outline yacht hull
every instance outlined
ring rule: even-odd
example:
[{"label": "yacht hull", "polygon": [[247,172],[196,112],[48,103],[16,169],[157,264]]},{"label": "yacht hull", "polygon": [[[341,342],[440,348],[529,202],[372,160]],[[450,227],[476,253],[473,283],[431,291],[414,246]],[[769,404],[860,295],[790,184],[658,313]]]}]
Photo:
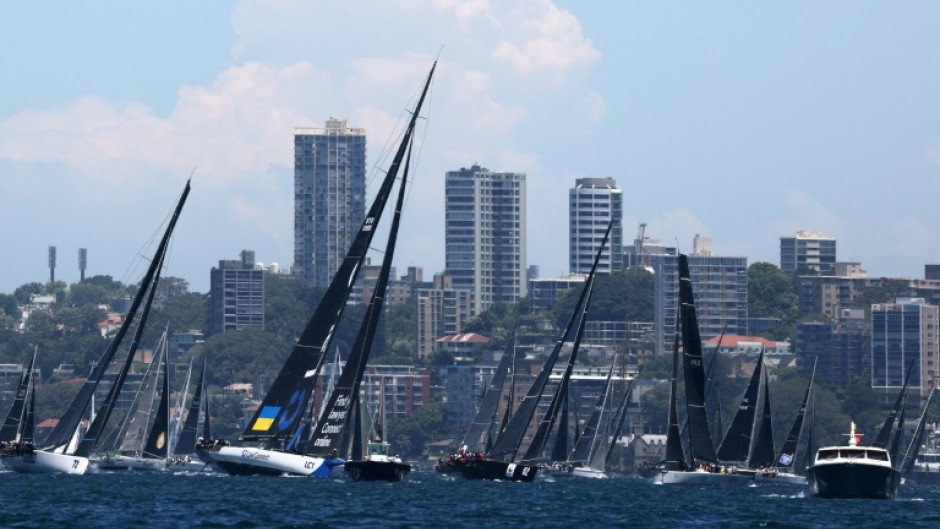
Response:
[{"label": "yacht hull", "polygon": [[790,485],[805,486],[807,485],[807,481],[806,477],[787,472],[779,472],[775,474],[767,475],[758,472],[755,476],[755,481],[763,483],[774,483]]},{"label": "yacht hull", "polygon": [[812,466],[807,470],[807,481],[814,495],[824,498],[862,498],[891,499],[896,496],[900,480],[900,475],[898,471],[888,466],[846,462],[819,464]]},{"label": "yacht hull", "polygon": [[359,461],[347,461],[344,466],[344,470],[349,477],[354,481],[388,481],[392,482],[403,481],[404,479],[411,470],[411,466],[407,464],[393,461],[371,461],[361,460]]},{"label": "yacht hull", "polygon": [[670,485],[675,484],[686,485],[742,485],[750,483],[754,481],[753,475],[734,473],[720,473],[700,471],[661,471],[652,477],[652,483],[659,485]]},{"label": "yacht hull", "polygon": [[266,449],[229,446],[225,446],[216,451],[204,452],[220,470],[231,475],[291,475],[315,477],[329,477],[333,468],[345,464],[344,460],[309,456]]},{"label": "yacht hull", "polygon": [[12,470],[23,473],[58,473],[80,475],[86,474],[90,461],[84,457],[68,455],[38,450],[31,453],[8,457],[4,457],[4,463]]},{"label": "yacht hull", "polygon": [[165,459],[122,456],[116,456],[103,459],[96,459],[90,460],[88,471],[92,473],[116,471],[153,471],[158,472],[165,471],[167,467]]},{"label": "yacht hull", "polygon": [[460,461],[454,466],[464,478],[479,480],[492,480],[513,481],[532,482],[535,478],[538,468],[537,466],[518,463],[508,463],[500,461],[488,460],[471,460],[469,461]]}]

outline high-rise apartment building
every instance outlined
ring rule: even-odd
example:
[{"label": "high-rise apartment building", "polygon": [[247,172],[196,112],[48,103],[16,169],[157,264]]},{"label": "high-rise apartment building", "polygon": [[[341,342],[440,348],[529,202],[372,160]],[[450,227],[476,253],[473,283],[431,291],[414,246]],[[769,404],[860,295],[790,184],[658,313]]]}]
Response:
[{"label": "high-rise apartment building", "polygon": [[366,145],[365,129],[360,128],[348,128],[346,120],[331,119],[326,121],[325,128],[296,128],[294,135],[294,181],[295,185],[294,230],[294,274],[325,288],[341,263],[355,235],[361,226],[365,213]]},{"label": "high-rise apartment building", "polygon": [[940,308],[927,304],[922,298],[898,298],[896,303],[872,304],[871,309],[871,387],[887,394],[895,394],[901,390],[907,370],[912,365],[909,387],[910,394],[926,396],[939,378],[937,362],[940,358],[940,336],[938,332]]},{"label": "high-rise apartment building", "polygon": [[[700,333],[703,339],[720,335],[724,329],[726,335],[747,335],[748,314],[747,257],[725,257],[712,255],[711,239],[696,236],[692,253],[688,258]],[[661,247],[654,241],[647,247],[655,250],[649,254],[651,265],[654,270],[654,310],[657,354],[663,354],[671,350],[678,308],[678,257],[675,249]]]},{"label": "high-rise apartment building", "polygon": [[598,266],[598,273],[609,273],[623,269],[623,228],[622,224],[623,206],[623,195],[615,180],[609,178],[582,178],[576,180],[575,187],[569,190],[569,270],[571,274],[585,274],[589,273],[609,222],[613,219],[613,226],[608,244],[602,253]]},{"label": "high-rise apartment building", "polygon": [[837,387],[846,388],[857,379],[868,380],[871,375],[871,351],[872,335],[871,320],[867,318],[863,309],[855,309],[843,308],[833,313],[832,319],[824,321],[810,321],[797,323],[794,348],[797,358],[797,368],[800,373],[810,376],[815,361],[817,379]]},{"label": "high-rise apartment building", "polygon": [[253,328],[264,329],[264,271],[255,265],[255,255],[253,251],[242,250],[240,260],[220,260],[218,268],[212,268],[210,274],[210,336],[227,331]]},{"label": "high-rise apartment building", "polygon": [[836,239],[817,232],[803,231],[798,231],[795,236],[780,238],[780,267],[782,271],[792,276],[799,275],[833,275],[836,261]]},{"label": "high-rise apartment building", "polygon": [[445,186],[445,247],[446,272],[452,278],[454,290],[472,291],[474,316],[496,302],[514,303],[526,295],[526,175],[522,173],[492,172],[478,165],[447,172]]}]

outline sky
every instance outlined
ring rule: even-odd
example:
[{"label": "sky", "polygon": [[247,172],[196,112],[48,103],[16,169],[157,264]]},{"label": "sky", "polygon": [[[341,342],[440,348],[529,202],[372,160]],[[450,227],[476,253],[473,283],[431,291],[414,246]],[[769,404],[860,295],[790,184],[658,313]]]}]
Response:
[{"label": "sky", "polygon": [[940,263],[940,133],[939,2],[829,1],[825,2],[490,0],[309,1],[286,0],[120,2],[92,0],[82,2],[12,3],[0,8],[0,246],[0,292],[9,293],[26,282],[48,280],[47,246],[57,246],[56,280],[78,281],[77,249],[88,248],[88,275],[107,275],[129,283],[141,279],[141,256],[149,254],[188,177],[193,189],[178,224],[165,274],[185,278],[193,291],[207,292],[210,268],[251,248],[259,261],[290,267],[293,253],[293,128],[322,126],[331,116],[367,130],[369,175],[384,168],[386,153],[435,58],[440,60],[421,122],[420,148],[402,224],[396,267],[423,266],[426,278],[444,268],[444,173],[477,163],[492,170],[527,173],[527,260],[545,276],[567,274],[567,193],[578,177],[613,177],[624,191],[624,235],[629,242],[644,221],[647,236],[690,252],[695,233],[713,238],[715,254],[779,264],[779,239],[800,230],[819,231],[838,240],[838,260],[860,262],[870,276],[923,277],[924,263]]}]

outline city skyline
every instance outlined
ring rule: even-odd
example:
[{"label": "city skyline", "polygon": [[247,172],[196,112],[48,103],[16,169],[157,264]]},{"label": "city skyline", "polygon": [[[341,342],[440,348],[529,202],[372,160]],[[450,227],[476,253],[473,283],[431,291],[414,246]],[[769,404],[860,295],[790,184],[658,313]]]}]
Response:
[{"label": "city skyline", "polygon": [[[344,119],[369,131],[368,169],[382,167],[378,155],[441,45],[439,76],[432,88],[422,146],[404,218],[396,267],[421,266],[430,274],[444,269],[444,174],[471,164],[528,175],[527,258],[545,277],[568,273],[566,194],[577,178],[614,178],[623,190],[623,239],[630,241],[639,222],[647,223],[647,235],[689,252],[694,233],[713,238],[717,255],[738,255],[779,265],[779,240],[800,230],[818,231],[839,240],[839,261],[859,261],[871,276],[922,277],[924,264],[940,262],[940,238],[930,227],[940,222],[930,200],[940,183],[940,102],[936,97],[940,74],[930,65],[940,41],[930,22],[940,15],[940,5],[916,2],[869,10],[847,1],[759,6],[733,4],[584,4],[570,1],[428,2],[392,6],[381,3],[242,2],[200,5],[178,2],[124,5],[100,2],[61,5],[53,18],[40,6],[18,5],[0,21],[0,42],[14,52],[0,58],[8,83],[0,108],[0,206],[7,215],[0,232],[8,256],[0,262],[0,293],[48,277],[47,246],[58,247],[57,280],[78,281],[77,249],[88,248],[87,276],[105,274],[129,283],[139,278],[125,271],[168,212],[181,183],[195,170],[191,202],[182,216],[165,273],[186,279],[195,291],[208,292],[209,270],[218,260],[252,247],[261,261],[290,267],[293,254],[293,129],[320,126],[328,118]],[[327,49],[318,43],[343,41]]]}]

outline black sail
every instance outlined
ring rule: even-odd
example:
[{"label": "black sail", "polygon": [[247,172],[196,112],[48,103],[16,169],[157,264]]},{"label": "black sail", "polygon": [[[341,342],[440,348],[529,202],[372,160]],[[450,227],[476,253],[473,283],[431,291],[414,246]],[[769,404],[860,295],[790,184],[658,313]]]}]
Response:
[{"label": "black sail", "polygon": [[487,443],[496,420],[502,391],[512,360],[512,350],[515,340],[510,338],[507,342],[507,347],[485,392],[475,415],[472,420],[460,445],[466,446],[468,451],[478,453],[483,452]]},{"label": "black sail", "polygon": [[616,445],[618,439],[621,433],[631,392],[632,392],[633,380],[631,380],[628,385],[623,394],[620,402],[614,416],[611,435],[608,442],[605,455],[603,460],[605,464],[610,458]]},{"label": "black sail", "polygon": [[565,370],[554,393],[548,409],[539,424],[535,434],[524,455],[524,461],[534,461],[540,457],[554,426],[561,406],[561,402],[565,399],[575,363],[577,359],[589,311],[594,284],[594,276],[590,276],[590,285],[588,295],[584,305],[571,352],[566,363]]},{"label": "black sail", "polygon": [[129,372],[132,366],[135,355],[146,325],[159,282],[165,253],[158,257],[160,263],[150,285],[141,285],[140,289],[147,289],[148,292],[141,315],[126,357],[101,407],[76,448],[74,454],[83,457],[88,457],[96,447],[114,408],[117,403]]},{"label": "black sail", "polygon": [[5,443],[18,441],[21,439],[25,424],[25,419],[27,408],[27,399],[30,387],[33,368],[35,364],[35,351],[31,363],[24,372],[19,383],[11,408],[0,430],[0,441]]},{"label": "black sail", "polygon": [[166,458],[168,454],[169,426],[169,399],[170,393],[169,386],[167,349],[164,349],[163,375],[162,390],[159,405],[144,448],[144,455],[155,458]]},{"label": "black sail", "polygon": [[552,447],[552,451],[550,459],[554,462],[560,462],[565,461],[569,452],[569,432],[570,428],[569,421],[569,397],[566,391],[566,395],[562,399],[562,407],[559,420],[559,424],[554,443]]},{"label": "black sail", "polygon": [[580,436],[568,458],[568,461],[581,464],[587,466],[597,445],[600,435],[598,430],[605,413],[607,399],[612,386],[612,376],[615,365],[611,365],[606,378],[603,392],[599,394],[591,414]]},{"label": "black sail", "polygon": [[709,429],[705,401],[705,375],[701,341],[697,320],[692,286],[687,256],[679,253],[678,260],[680,285],[679,292],[683,350],[683,359],[691,456],[694,463],[705,462],[713,463],[718,461]]},{"label": "black sail", "polygon": [[747,461],[750,450],[755,421],[756,408],[758,401],[763,360],[763,350],[756,364],[751,378],[730,425],[718,449],[717,454],[719,460],[730,462],[742,462]]},{"label": "black sail", "polygon": [[[297,431],[316,382],[316,376],[322,364],[332,339],[334,330],[342,315],[348,298],[370,245],[397,176],[409,142],[406,138],[399,147],[371,206],[341,265],[332,279],[322,299],[302,334],[253,417],[249,421],[241,437],[245,440],[291,439]],[[410,136],[413,131],[430,84],[437,62],[431,68],[405,134]]]},{"label": "black sail", "polygon": [[162,262],[161,256],[165,253],[174,228],[190,191],[190,183],[188,180],[148,269],[141,282],[141,286],[134,298],[126,316],[109,346],[98,360],[94,368],[72,401],[64,414],[44,442],[44,449],[54,449],[68,444],[77,429],[85,411],[92,399],[97,385],[108,368],[121,342],[131,326],[148,290],[146,286],[151,284]]},{"label": "black sail", "polygon": [[885,420],[875,439],[872,444],[873,447],[886,449],[889,441],[891,440],[891,434],[899,412],[905,397],[911,372],[914,366],[913,360],[909,365],[902,388],[897,397],[894,407]]},{"label": "black sail", "polygon": [[928,410],[932,401],[936,388],[932,388],[924,407],[922,414],[918,422],[918,424],[900,467],[902,477],[909,475],[913,468],[924,440],[926,428],[926,421]]},{"label": "black sail", "polygon": [[766,369],[761,361],[759,368],[765,372],[763,388],[763,411],[760,418],[755,436],[754,448],[748,462],[751,469],[773,467],[775,459],[775,452],[773,444],[773,433],[769,387],[769,378],[766,374]]},{"label": "black sail", "polygon": [[551,433],[561,405],[561,400],[566,395],[568,386],[579,351],[589,313],[593,290],[595,285],[597,267],[608,241],[613,225],[612,219],[608,224],[605,234],[595,255],[593,264],[588,279],[587,295],[580,310],[579,322],[573,342],[572,349],[565,366],[565,370],[552,398],[548,409],[539,424],[535,434],[524,456],[524,461],[532,461],[539,458]]},{"label": "black sail", "polygon": [[665,461],[665,469],[673,471],[687,470],[688,466],[682,444],[678,415],[678,398],[677,393],[678,381],[679,347],[679,335],[678,314],[677,312],[673,348],[673,362],[670,383],[670,394],[667,429]]},{"label": "black sail", "polygon": [[776,465],[780,467],[793,467],[796,460],[796,453],[802,434],[805,416],[815,376],[816,368],[816,360],[814,360],[814,365],[811,377],[796,417],[776,459]]},{"label": "black sail", "polygon": [[900,469],[901,461],[899,460],[900,448],[903,438],[905,417],[906,415],[906,398],[902,407],[899,417],[898,426],[895,431],[894,437],[891,445],[889,449],[889,453],[892,464],[895,469]]},{"label": "black sail", "polygon": [[175,455],[186,455],[195,453],[199,417],[202,406],[207,359],[204,359],[201,375],[194,391],[192,400],[190,404],[188,413],[178,440],[175,446]]},{"label": "black sail", "polygon": [[[411,143],[414,120],[403,138],[403,146],[408,142],[408,154],[400,185],[392,221],[380,271],[364,318],[350,353],[331,395],[318,420],[310,440],[306,444],[304,451],[307,455],[322,456],[330,456],[338,453],[347,427],[354,402],[359,399],[359,389],[369,356],[378,322],[383,310],[385,295],[396,244],[407,186],[407,182],[411,152]],[[367,406],[360,406],[360,410],[365,410]]]}]

